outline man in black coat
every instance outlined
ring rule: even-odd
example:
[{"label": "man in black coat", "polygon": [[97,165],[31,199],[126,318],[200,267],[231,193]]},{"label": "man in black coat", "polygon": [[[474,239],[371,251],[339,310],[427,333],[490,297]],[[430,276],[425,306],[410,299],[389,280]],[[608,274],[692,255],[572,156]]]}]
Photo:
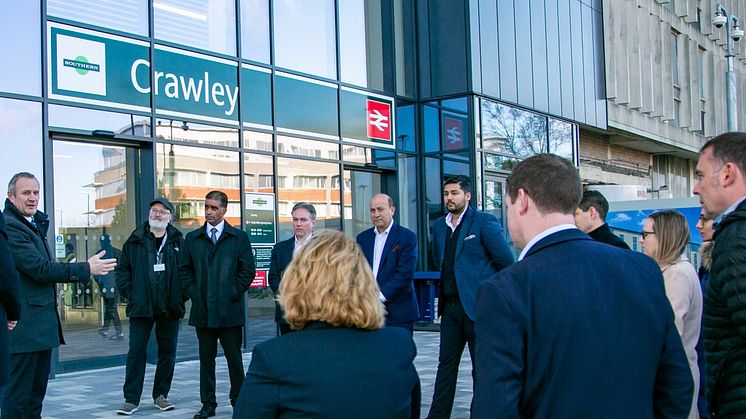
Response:
[{"label": "man in black coat", "polygon": [[92,275],[103,275],[115,269],[116,261],[112,259],[102,259],[104,251],[94,255],[85,262],[71,263],[57,263],[47,241],[47,232],[50,224],[47,215],[37,210],[40,194],[40,184],[33,174],[22,172],[13,176],[9,183],[4,213],[6,220],[9,245],[20,280],[19,292],[21,303],[20,321],[10,333],[11,372],[2,408],[2,419],[40,417],[50,371],[52,349],[64,343],[61,325],[57,309],[57,296],[56,283],[89,281]]},{"label": "man in black coat", "polygon": [[591,190],[584,192],[574,216],[576,225],[580,230],[588,234],[592,238],[597,241],[621,248],[630,250],[629,246],[620,238],[611,231],[606,221],[606,217],[608,213],[609,207],[608,201],[600,192]]},{"label": "man in black coat", "polygon": [[194,418],[198,419],[214,416],[217,405],[215,394],[215,359],[219,339],[227,361],[231,386],[229,394],[230,402],[234,405],[240,391],[244,377],[241,348],[244,322],[244,295],[255,276],[255,265],[250,240],[245,232],[231,226],[224,218],[227,211],[228,196],[220,191],[211,191],[205,197],[205,225],[187,234],[180,269],[182,279],[186,282],[192,303],[189,324],[195,327],[199,343],[200,373],[200,395],[203,406]]},{"label": "man in black coat", "polygon": [[8,382],[9,372],[9,352],[8,331],[14,329],[19,318],[20,310],[20,304],[18,295],[19,291],[19,277],[14,265],[8,244],[4,217],[0,211],[0,404],[2,400],[4,386]]},{"label": "man in black coat", "polygon": [[164,411],[174,409],[175,405],[167,399],[174,372],[179,325],[185,313],[186,292],[179,275],[179,260],[183,242],[183,234],[172,225],[174,206],[165,198],[159,198],[151,202],[148,221],[134,231],[123,246],[116,274],[117,289],[127,300],[127,312],[130,336],[123,390],[125,403],[117,410],[118,414],[130,415],[138,409],[143,387],[146,364],[146,349],[154,325],[158,352],[158,358],[152,394],[155,406]]},{"label": "man in black coat", "polygon": [[[270,268],[268,276],[269,285],[273,292],[277,295],[282,276],[293,257],[312,236],[316,218],[316,211],[314,205],[304,202],[299,202],[293,206],[291,213],[293,226],[293,237],[278,243],[274,246],[271,255],[270,264]],[[288,324],[283,317],[283,312],[280,306],[276,302],[275,319],[278,326],[278,335],[284,335],[292,331]]]},{"label": "man in black coat", "polygon": [[710,140],[702,147],[695,173],[697,181],[692,192],[699,196],[706,217],[713,219],[714,241],[709,279],[704,296],[704,341],[708,407],[713,417],[746,417],[746,304],[746,214],[746,133],[733,132],[720,135]]}]

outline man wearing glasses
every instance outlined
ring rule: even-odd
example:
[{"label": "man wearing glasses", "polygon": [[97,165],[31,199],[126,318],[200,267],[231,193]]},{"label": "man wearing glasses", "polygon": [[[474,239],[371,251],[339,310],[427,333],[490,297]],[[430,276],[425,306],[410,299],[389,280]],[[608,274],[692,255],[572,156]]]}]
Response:
[{"label": "man wearing glasses", "polygon": [[746,417],[746,381],[742,380],[746,373],[746,285],[746,176],[746,133],[732,132],[720,135],[710,140],[701,148],[695,173],[697,181],[692,193],[699,196],[706,217],[713,218],[714,240],[710,277],[704,296],[704,337],[705,359],[707,366],[707,396],[709,409],[714,417]]},{"label": "man wearing glasses", "polygon": [[158,198],[151,202],[148,220],[133,232],[123,246],[116,273],[116,282],[119,293],[127,299],[126,313],[129,318],[129,350],[127,355],[125,381],[123,387],[125,402],[116,412],[121,415],[130,415],[137,411],[142,393],[146,364],[146,348],[154,325],[158,352],[158,358],[152,393],[155,406],[162,411],[172,410],[176,406],[167,399],[171,386],[174,371],[179,324],[185,313],[186,292],[179,277],[179,258],[183,243],[183,234],[171,225],[174,207],[167,198]]}]

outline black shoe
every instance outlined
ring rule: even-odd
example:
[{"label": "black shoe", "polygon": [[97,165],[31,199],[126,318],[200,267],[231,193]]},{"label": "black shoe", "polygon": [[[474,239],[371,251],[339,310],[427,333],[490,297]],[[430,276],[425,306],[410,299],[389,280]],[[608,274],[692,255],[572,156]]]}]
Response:
[{"label": "black shoe", "polygon": [[199,412],[198,412],[194,415],[193,419],[202,419],[210,417],[215,416],[215,407],[212,406],[207,404],[203,404],[203,405]]},{"label": "black shoe", "polygon": [[101,329],[98,330],[99,335],[103,338],[107,338],[108,336],[108,331]]}]

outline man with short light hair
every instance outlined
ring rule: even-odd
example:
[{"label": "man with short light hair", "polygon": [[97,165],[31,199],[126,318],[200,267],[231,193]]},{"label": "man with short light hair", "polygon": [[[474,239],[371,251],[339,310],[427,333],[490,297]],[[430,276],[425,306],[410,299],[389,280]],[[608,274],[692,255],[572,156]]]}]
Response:
[{"label": "man with short light hair", "polygon": [[708,141],[701,149],[695,173],[696,181],[693,193],[698,195],[707,218],[713,219],[714,239],[710,276],[704,297],[704,341],[707,381],[707,396],[709,409],[714,417],[746,417],[746,383],[743,379],[746,373],[746,272],[743,268],[746,264],[746,133],[732,132],[720,135]]},{"label": "man with short light hair", "polygon": [[[283,273],[295,255],[298,254],[303,245],[307,243],[312,237],[316,221],[316,212],[315,208],[312,204],[305,202],[299,202],[294,205],[291,211],[293,232],[293,236],[286,240],[277,243],[273,248],[271,254],[268,278],[269,285],[275,295],[278,294]],[[278,329],[278,335],[284,335],[293,331],[283,317],[283,312],[279,304],[276,302],[275,319]]]},{"label": "man with short light hair", "polygon": [[599,191],[589,190],[584,192],[582,198],[574,214],[575,223],[580,230],[591,236],[594,240],[614,246],[629,250],[629,246],[620,238],[611,231],[606,221],[606,217],[609,209],[609,205],[606,199]]},{"label": "man with short light hair", "polygon": [[158,359],[154,380],[152,394],[155,406],[162,411],[172,410],[176,406],[167,399],[173,378],[179,327],[185,312],[186,291],[179,275],[179,264],[183,238],[182,233],[172,225],[174,207],[167,198],[157,198],[150,203],[148,221],[134,230],[123,247],[116,272],[116,282],[119,293],[127,299],[127,315],[129,319],[129,346],[123,390],[125,402],[116,412],[122,415],[130,415],[137,411],[142,393],[146,366],[146,352],[149,339],[154,327],[158,351]]},{"label": "man with short light hair", "polygon": [[391,197],[385,194],[377,194],[370,199],[370,216],[373,227],[360,233],[357,237],[357,241],[370,265],[380,289],[380,298],[386,308],[386,326],[406,328],[412,334],[414,322],[420,317],[413,282],[413,278],[417,261],[417,237],[415,233],[395,223],[393,218],[396,210]]},{"label": "man with short light hair", "polygon": [[58,263],[47,242],[49,223],[48,216],[39,210],[40,184],[33,174],[26,172],[14,174],[9,183],[4,213],[7,226],[8,241],[20,281],[20,320],[10,333],[11,372],[2,406],[2,419],[40,417],[51,367],[52,350],[65,342],[62,333],[62,327],[57,309],[57,283],[83,282],[90,281],[92,275],[104,275],[116,268],[115,259],[102,259],[105,252],[100,252],[84,262],[68,263]]},{"label": "man with short light hair", "polygon": [[500,271],[480,287],[476,300],[476,362],[478,370],[472,413],[474,418],[554,418],[587,417],[610,418],[686,418],[690,410],[694,386],[683,346],[675,325],[673,311],[665,293],[661,271],[653,260],[642,254],[596,243],[574,226],[574,214],[581,196],[581,183],[576,169],[570,161],[552,154],[539,154],[526,159],[516,165],[507,180],[506,205],[509,231],[514,244],[522,250],[516,263]]}]

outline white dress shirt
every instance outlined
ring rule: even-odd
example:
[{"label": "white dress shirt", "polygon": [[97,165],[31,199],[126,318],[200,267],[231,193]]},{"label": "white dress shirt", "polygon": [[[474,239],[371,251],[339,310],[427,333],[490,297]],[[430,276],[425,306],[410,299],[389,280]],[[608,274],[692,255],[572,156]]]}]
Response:
[{"label": "white dress shirt", "polygon": [[446,216],[445,219],[446,224],[451,228],[452,232],[454,232],[460,223],[461,223],[468,208],[468,206],[465,206],[461,213],[460,212],[458,220],[455,226],[452,222],[454,215],[454,214],[449,212]]},{"label": "white dress shirt", "polygon": [[378,232],[377,228],[374,227],[375,239],[374,245],[373,268],[372,266],[374,277],[377,277],[377,274],[380,267],[380,263],[385,245],[391,229],[394,223],[392,220],[389,226],[381,233]]},{"label": "white dress shirt", "polygon": [[295,240],[294,241],[294,245],[293,256],[296,256],[300,251],[303,245],[304,245],[311,239],[312,235],[312,233],[311,233],[302,240],[304,241],[300,242],[294,235]]},{"label": "white dress shirt", "polygon": [[216,237],[216,242],[220,237],[224,229],[225,222],[223,219],[218,225],[214,226],[213,226],[209,223],[206,223],[206,231],[207,235],[211,240],[212,235],[212,231],[211,233],[212,228],[215,228],[217,230],[215,235]]},{"label": "white dress shirt", "polygon": [[561,224],[547,229],[538,234],[532,238],[524,248],[518,258],[517,261],[523,260],[530,250],[537,242],[546,237],[557,232],[572,229],[577,229],[576,225],[570,224]]}]

